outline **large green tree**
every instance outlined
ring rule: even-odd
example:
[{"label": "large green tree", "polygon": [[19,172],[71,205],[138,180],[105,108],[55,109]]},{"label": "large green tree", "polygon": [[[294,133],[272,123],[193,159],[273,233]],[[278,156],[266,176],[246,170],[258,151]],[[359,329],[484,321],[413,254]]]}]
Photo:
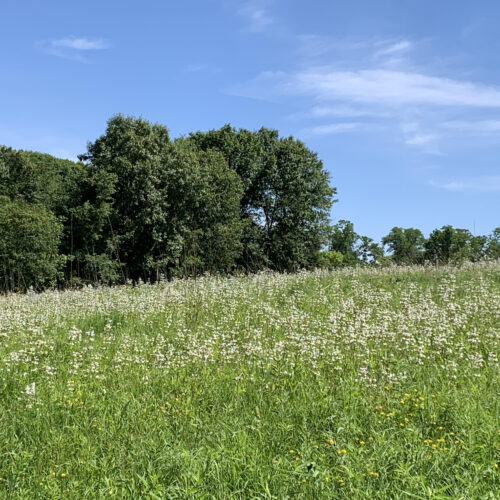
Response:
[{"label": "large green tree", "polygon": [[87,154],[81,156],[96,176],[104,176],[111,188],[108,198],[109,211],[107,225],[101,245],[101,251],[111,248],[126,275],[134,279],[156,279],[161,274],[171,275],[187,272],[226,271],[232,268],[240,249],[239,205],[241,194],[239,177],[229,169],[221,153],[200,151],[187,141],[170,142],[167,128],[139,119],[117,115],[109,120],[105,134],[89,145]]},{"label": "large green tree", "polygon": [[243,185],[243,194],[240,207],[243,229],[242,243],[243,247],[241,266],[253,271],[267,266],[280,270],[289,270],[315,266],[319,249],[327,242],[329,212],[336,189],[329,186],[329,177],[318,157],[301,142],[292,138],[280,138],[277,131],[262,128],[254,133],[243,129],[237,130],[228,125],[220,129],[190,134],[190,140],[203,151],[214,150],[222,153],[230,169],[237,173]]}]

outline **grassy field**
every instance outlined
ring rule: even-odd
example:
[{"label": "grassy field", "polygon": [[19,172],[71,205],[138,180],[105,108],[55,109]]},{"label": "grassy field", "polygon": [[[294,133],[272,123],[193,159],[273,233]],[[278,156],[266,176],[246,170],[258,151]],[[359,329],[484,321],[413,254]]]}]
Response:
[{"label": "grassy field", "polygon": [[500,264],[491,263],[458,269],[405,268],[307,273],[288,275],[265,274],[239,278],[186,280],[152,286],[88,289],[73,292],[15,295],[0,298],[0,498],[53,499],[108,498],[225,498],[467,499],[500,498],[500,389],[499,362],[500,324]]}]

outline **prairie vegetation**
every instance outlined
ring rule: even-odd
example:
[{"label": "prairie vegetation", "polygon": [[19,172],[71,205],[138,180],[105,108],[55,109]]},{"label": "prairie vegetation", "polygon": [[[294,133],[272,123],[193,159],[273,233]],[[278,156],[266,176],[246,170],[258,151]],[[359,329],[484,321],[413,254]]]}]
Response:
[{"label": "prairie vegetation", "polygon": [[305,272],[292,275],[261,273],[245,277],[209,277],[141,285],[0,296],[0,495],[5,498],[351,498],[495,498],[500,486],[500,400],[499,396],[500,264],[492,262],[466,265],[462,269],[411,267]]}]

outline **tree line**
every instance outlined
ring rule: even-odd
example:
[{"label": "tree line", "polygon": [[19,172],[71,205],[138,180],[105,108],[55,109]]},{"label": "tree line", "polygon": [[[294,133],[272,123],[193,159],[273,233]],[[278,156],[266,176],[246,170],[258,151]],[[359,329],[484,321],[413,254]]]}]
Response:
[{"label": "tree line", "polygon": [[[300,141],[290,137],[280,137],[277,131],[264,128],[254,131],[225,126],[220,129],[194,133],[172,140],[166,127],[135,118],[116,115],[109,120],[104,134],[89,145],[76,163],[45,154],[0,147],[0,291],[10,291],[100,283],[112,284],[138,280],[151,281],[210,273],[253,272],[265,269],[281,271],[359,264],[409,263],[454,261],[458,251],[463,259],[498,258],[500,253],[500,228],[489,237],[473,237],[466,231],[445,227],[426,241],[418,230],[394,228],[380,245],[354,232],[352,223],[343,220],[331,227],[329,216],[336,192],[320,159]],[[390,256],[384,255],[384,245],[390,249]]]},{"label": "tree line", "polygon": [[338,267],[344,265],[357,265],[364,264],[387,265],[392,263],[400,265],[429,264],[441,265],[448,264],[459,264],[465,261],[495,260],[500,258],[500,227],[495,228],[490,235],[474,235],[466,229],[455,228],[449,225],[433,230],[427,239],[419,229],[409,228],[393,227],[389,233],[383,237],[380,245],[367,236],[358,235],[354,230],[353,222],[341,220],[331,228],[329,250],[320,252],[325,264],[331,267]]}]

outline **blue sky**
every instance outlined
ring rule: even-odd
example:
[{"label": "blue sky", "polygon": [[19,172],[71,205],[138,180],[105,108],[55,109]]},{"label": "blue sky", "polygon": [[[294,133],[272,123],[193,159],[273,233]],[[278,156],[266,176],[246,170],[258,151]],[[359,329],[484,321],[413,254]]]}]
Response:
[{"label": "blue sky", "polygon": [[0,144],[73,158],[104,131],[107,119],[115,113],[130,114],[167,125],[173,137],[228,124],[253,130],[263,126],[278,129],[283,136],[294,135],[318,153],[338,190],[338,202],[333,207],[331,220],[352,219],[358,232],[379,239],[394,226],[417,227],[426,233],[447,223],[485,235],[500,223],[500,2],[493,0],[460,1],[396,0],[335,1],[331,0],[186,0],[182,2],[154,1],[45,1],[3,0],[0,45],[2,66],[0,82]]}]

